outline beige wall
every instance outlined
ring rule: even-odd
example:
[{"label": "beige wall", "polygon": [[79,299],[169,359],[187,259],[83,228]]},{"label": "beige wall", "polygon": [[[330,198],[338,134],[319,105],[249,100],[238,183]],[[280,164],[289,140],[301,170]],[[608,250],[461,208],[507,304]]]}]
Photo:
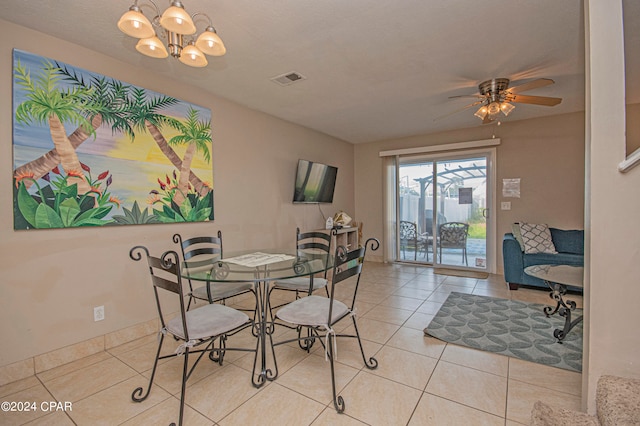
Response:
[{"label": "beige wall", "polygon": [[[547,223],[551,226],[566,229],[584,229],[584,112],[543,118],[502,123],[495,133],[502,143],[497,148],[497,206],[502,201],[510,201],[512,209],[508,211],[497,210],[496,248],[497,256],[497,272],[502,274],[502,236],[511,229],[511,223],[518,221],[537,223]],[[491,137],[493,127],[479,126],[474,128],[360,145],[356,145],[355,152],[356,196],[357,216],[364,222],[367,233],[382,238],[383,229],[382,170],[382,161],[378,155],[380,151],[486,139]],[[501,198],[502,178],[521,178],[521,198]]]},{"label": "beige wall", "polygon": [[640,315],[638,304],[640,297],[640,227],[638,223],[640,200],[638,196],[640,185],[640,167],[636,167],[624,174],[617,171],[618,164],[625,158],[624,87],[624,69],[620,1],[602,0],[587,0],[586,5],[587,76],[587,118],[586,125],[587,147],[587,194],[586,207],[587,237],[589,248],[586,261],[587,271],[585,346],[584,356],[587,362],[583,367],[583,404],[592,414],[595,410],[595,391],[598,378],[605,373],[640,379],[640,334],[638,330]]},{"label": "beige wall", "polygon": [[[223,231],[226,250],[246,248],[288,247],[293,244],[295,228],[317,228],[325,225],[317,205],[295,205],[291,203],[297,158],[329,163],[338,167],[338,184],[333,205],[323,205],[324,215],[332,215],[339,210],[354,213],[353,145],[242,107],[189,86],[172,82],[168,77],[147,74],[142,67],[134,67],[72,44],[0,20],[0,93],[4,94],[0,103],[0,165],[4,178],[3,189],[0,193],[0,332],[1,339],[0,366],[149,320],[156,316],[151,297],[150,284],[143,265],[129,260],[128,251],[134,244],[145,244],[155,253],[174,247],[170,237],[176,232],[191,235]],[[212,109],[215,221],[200,224],[131,226],[103,229],[81,229],[14,231],[10,181],[13,169],[11,141],[12,48],[17,48],[64,62]],[[93,323],[93,306],[105,305],[106,320]],[[175,71],[187,68],[176,61],[171,65]]]}]

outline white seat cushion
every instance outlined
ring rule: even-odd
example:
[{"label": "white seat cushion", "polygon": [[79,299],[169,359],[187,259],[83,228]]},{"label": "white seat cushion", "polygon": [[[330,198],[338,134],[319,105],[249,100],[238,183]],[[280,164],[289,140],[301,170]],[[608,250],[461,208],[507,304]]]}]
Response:
[{"label": "white seat cushion", "polygon": [[[253,289],[253,283],[247,282],[241,282],[219,283],[213,282],[210,284],[212,300],[215,301],[231,297],[237,294]],[[206,286],[202,286],[193,290],[192,295],[193,297],[204,300],[208,300],[207,291]]]},{"label": "white seat cushion", "polygon": [[[294,301],[277,311],[276,316],[286,322],[293,324],[308,326],[329,326],[327,324],[330,299],[325,297],[312,295]],[[346,314],[350,312],[349,308],[343,303],[335,299],[333,303],[332,320],[332,324]]]},{"label": "white seat cushion", "polygon": [[[285,289],[289,290],[308,291],[309,289],[309,277],[295,277],[293,278],[279,280],[274,283],[275,288]],[[326,287],[328,282],[325,278],[314,278],[313,283],[313,289],[314,291],[318,289]]]},{"label": "white seat cushion", "polygon": [[[197,340],[219,335],[223,334],[240,326],[249,321],[249,317],[244,313],[223,305],[217,304],[210,304],[185,312],[188,331],[189,331],[189,339]],[[181,317],[178,315],[166,324],[167,331],[181,339],[185,339],[184,331]]]}]

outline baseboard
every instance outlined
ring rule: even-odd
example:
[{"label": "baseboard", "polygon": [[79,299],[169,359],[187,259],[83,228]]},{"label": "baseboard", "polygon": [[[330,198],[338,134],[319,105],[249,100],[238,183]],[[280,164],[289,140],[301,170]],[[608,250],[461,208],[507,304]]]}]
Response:
[{"label": "baseboard", "polygon": [[434,274],[441,275],[447,275],[452,276],[472,278],[481,279],[485,279],[489,277],[489,273],[477,271],[461,270],[452,269],[444,268],[434,268]]},{"label": "baseboard", "polygon": [[32,357],[0,367],[0,386],[30,377],[48,370],[127,343],[157,332],[159,328],[158,318],[103,335]]}]

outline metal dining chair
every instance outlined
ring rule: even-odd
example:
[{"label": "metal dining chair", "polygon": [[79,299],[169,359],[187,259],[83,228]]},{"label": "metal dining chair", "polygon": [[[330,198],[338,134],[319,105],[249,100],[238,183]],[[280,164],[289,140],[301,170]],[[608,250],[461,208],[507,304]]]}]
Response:
[{"label": "metal dining chair", "polygon": [[[330,361],[333,399],[335,409],[340,413],[345,410],[345,403],[342,397],[337,395],[335,377],[335,370],[336,338],[357,338],[364,365],[369,369],[377,369],[378,361],[373,357],[366,359],[355,315],[355,304],[366,253],[367,245],[373,250],[377,250],[379,246],[379,240],[370,237],[362,247],[349,251],[343,246],[339,246],[335,253],[331,290],[328,298],[323,296],[312,295],[298,299],[286,305],[276,312],[276,317],[286,322],[308,328],[311,332],[309,335],[274,343],[275,346],[301,340],[312,341],[319,340],[325,350],[326,358]],[[352,319],[355,334],[337,333],[334,328],[338,322],[348,317]],[[346,290],[352,288],[350,306],[335,298],[336,287]],[[355,277],[355,286],[342,284],[353,284],[351,277]]]},{"label": "metal dining chair", "polygon": [[[298,299],[302,295],[309,295],[319,289],[325,288],[327,296],[329,295],[327,288],[328,281],[327,276],[327,270],[325,270],[323,277],[313,277],[313,283],[311,287],[311,276],[305,276],[278,280],[274,282],[269,291],[269,299],[274,291],[286,291],[295,292],[295,298]],[[329,255],[331,251],[331,245],[333,232],[316,231],[302,232],[297,227],[296,232],[296,247],[297,251],[308,251]],[[273,310],[285,304],[271,307]]]},{"label": "metal dining chair", "polygon": [[[222,232],[218,230],[217,237],[201,236],[190,238],[184,241],[181,235],[177,233],[173,235],[173,241],[180,246],[183,261],[186,268],[197,268],[209,265],[214,261],[223,257],[223,253]],[[220,303],[225,304],[226,299],[246,293],[253,292],[255,297],[254,283],[250,282],[231,282],[222,284],[210,283],[194,288],[191,280],[187,279],[189,290],[189,299],[187,310],[190,308],[192,302],[199,300],[207,301],[209,303],[222,302]]]},{"label": "metal dining chair", "polygon": [[[313,294],[314,291],[324,288],[328,298],[329,294],[327,287],[329,282],[327,276],[328,271],[326,268],[323,277],[318,277],[304,276],[285,279],[274,281],[269,291],[269,310],[271,318],[274,319],[273,310],[284,306],[288,301],[275,306],[271,304],[272,297],[271,296],[273,291],[286,291],[295,293],[295,300],[299,299],[302,295],[307,296]],[[328,258],[331,252],[331,248],[332,238],[335,234],[335,230],[326,231],[317,231],[301,232],[298,227],[296,230],[296,247],[297,251],[310,251],[316,253],[325,254]],[[313,343],[313,340],[298,340],[299,344],[302,349],[309,351]],[[299,337],[303,335],[303,327],[298,326],[292,327],[286,324],[278,323],[278,325],[296,329]],[[306,330],[308,336],[310,330]]]},{"label": "metal dining chair", "polygon": [[[135,261],[139,261],[146,257],[152,282],[156,305],[161,325],[156,354],[148,386],[145,391],[141,386],[132,391],[132,401],[139,402],[146,400],[150,393],[159,360],[183,355],[183,361],[179,416],[178,424],[181,425],[183,421],[186,382],[205,354],[213,361],[222,365],[225,351],[232,350],[255,352],[255,349],[235,348],[227,348],[226,343],[227,338],[252,325],[253,321],[244,313],[230,307],[219,304],[209,304],[190,310],[186,310],[180,261],[176,251],[166,251],[160,258],[151,256],[145,246],[134,246],[128,255]],[[160,355],[164,339],[167,334],[172,335],[180,343],[173,354]],[[189,357],[198,354],[194,364],[189,368]],[[175,315],[176,304],[180,311]],[[218,349],[214,345],[217,340],[219,344]]]}]

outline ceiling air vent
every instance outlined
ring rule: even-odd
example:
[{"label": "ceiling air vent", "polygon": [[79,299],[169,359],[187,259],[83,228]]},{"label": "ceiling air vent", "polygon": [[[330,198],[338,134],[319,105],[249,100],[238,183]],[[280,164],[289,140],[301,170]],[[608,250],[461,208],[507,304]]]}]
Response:
[{"label": "ceiling air vent", "polygon": [[270,80],[282,86],[286,86],[305,79],[307,78],[296,72],[290,72],[271,78]]}]

